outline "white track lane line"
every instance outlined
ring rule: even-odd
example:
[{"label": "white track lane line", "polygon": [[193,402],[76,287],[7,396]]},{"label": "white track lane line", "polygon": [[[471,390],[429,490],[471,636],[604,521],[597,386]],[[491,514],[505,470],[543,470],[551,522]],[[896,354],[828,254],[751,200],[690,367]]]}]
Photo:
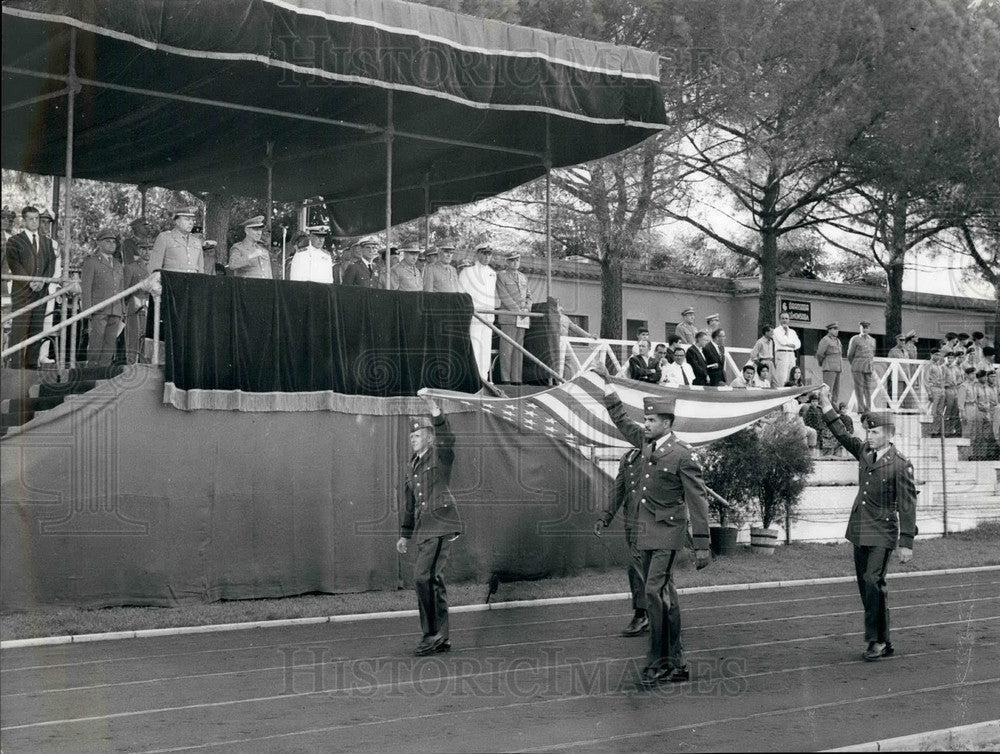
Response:
[{"label": "white track lane line", "polygon": [[[184,705],[54,720],[0,727],[0,731],[50,727],[184,711],[230,707],[239,705],[275,702],[324,694],[333,695],[337,690],[321,689],[307,692],[296,692],[240,699]],[[366,687],[353,687],[343,690],[353,693],[364,692],[368,693],[388,689],[395,689],[429,681],[444,682],[487,677],[530,670],[537,671],[577,667],[579,662],[524,667],[458,675],[438,676],[432,679],[419,679],[415,681],[396,681],[389,683],[373,684]],[[862,635],[864,632],[848,632],[840,634],[829,634],[807,637],[800,637],[741,645],[722,646],[691,651],[688,655],[789,643]],[[894,632],[959,624],[966,624],[1000,620],[1000,616],[940,622],[892,628]],[[635,659],[631,656],[623,659]]]},{"label": "white track lane line", "polygon": [[[329,659],[320,663],[313,662],[305,664],[281,665],[225,671],[170,676],[91,685],[0,694],[0,700],[27,696],[107,689],[147,684],[221,677],[278,671],[290,671],[334,665],[353,658],[342,658]],[[716,624],[697,624],[687,626],[689,634],[699,629],[708,630],[762,624],[780,621],[787,622],[803,619],[816,619],[846,616],[856,614],[857,610],[837,612],[778,617],[748,621],[747,620]],[[469,653],[480,653],[484,650],[498,649],[590,639],[619,638],[619,634],[599,634],[571,637],[499,644],[484,644],[471,647],[460,647],[452,649],[452,654]],[[999,596],[914,605],[892,606],[893,611],[926,607],[937,607],[974,602],[1000,600]],[[398,654],[362,658],[372,662],[386,661],[398,658]]]},{"label": "white track lane line", "polygon": [[[0,674],[39,670],[106,664],[121,662],[133,662],[174,657],[286,648],[288,643],[216,648],[212,649],[106,658],[68,663],[57,663],[4,668],[0,668]],[[794,598],[714,605],[684,607],[684,613],[723,609],[729,610],[737,608],[787,604],[814,601],[824,601],[841,598],[858,599],[856,590],[850,592],[812,597]],[[522,627],[593,620],[597,617],[624,617],[632,614],[626,613],[606,613],[601,616],[588,615],[578,617],[525,622],[511,621],[471,627],[456,626],[453,631],[457,633],[516,627]],[[1000,581],[974,582],[953,585],[941,585],[892,590],[892,595],[914,592],[923,592],[947,589],[952,590],[970,587],[999,585]],[[359,638],[355,635],[332,637],[295,643],[301,647],[313,645],[355,641]],[[395,639],[413,637],[413,631],[402,633],[371,635],[364,637],[370,640]],[[59,645],[64,652],[66,645]]]}]

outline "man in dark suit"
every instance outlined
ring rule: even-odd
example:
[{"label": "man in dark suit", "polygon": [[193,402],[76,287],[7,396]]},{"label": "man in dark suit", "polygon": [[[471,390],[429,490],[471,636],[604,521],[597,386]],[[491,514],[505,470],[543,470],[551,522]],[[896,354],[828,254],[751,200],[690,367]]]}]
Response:
[{"label": "man in dark suit", "polygon": [[711,334],[711,338],[702,349],[708,372],[708,386],[714,386],[726,385],[725,362],[725,348],[726,332],[721,329],[715,329]]},{"label": "man in dark suit", "polygon": [[862,441],[846,431],[831,403],[829,386],[824,385],[820,392],[820,404],[827,425],[837,439],[859,462],[859,488],[848,523],[846,537],[853,545],[857,581],[865,614],[865,640],[867,644],[862,657],[869,662],[894,654],[889,631],[889,617],[885,576],[890,556],[898,543],[900,563],[908,563],[912,556],[913,539],[917,533],[916,518],[916,491],[912,464],[896,450],[892,443],[895,431],[892,415],[868,413],[861,418],[867,433],[867,441]]},{"label": "man in dark suit", "polygon": [[639,636],[648,629],[649,623],[645,607],[645,588],[643,578],[643,555],[637,544],[637,514],[636,501],[630,491],[637,481],[641,472],[641,454],[639,448],[632,448],[622,456],[614,484],[613,492],[606,503],[601,516],[595,524],[594,531],[597,536],[602,536],[603,530],[608,527],[619,509],[623,509],[624,525],[629,556],[627,572],[634,614],[630,622],[621,633],[624,636]]},{"label": "man in dark suit", "polygon": [[404,516],[397,545],[398,552],[405,555],[410,540],[415,538],[417,546],[414,574],[423,637],[415,650],[417,657],[450,650],[447,593],[442,574],[448,560],[451,542],[462,533],[462,525],[453,496],[449,488],[454,457],[454,437],[447,420],[433,399],[425,397],[433,417],[413,417],[409,423],[412,455],[404,471],[405,482],[401,491]]},{"label": "man in dark suit", "polygon": [[[12,275],[40,277],[52,277],[55,272],[55,256],[51,240],[39,232],[39,212],[34,206],[25,206],[21,212],[23,229],[8,240],[5,249],[5,258]],[[19,343],[41,332],[44,326],[45,306],[37,306],[32,310],[13,319],[10,337],[10,346]],[[25,282],[13,281],[11,288],[12,309],[16,310],[42,298],[46,295],[47,284],[39,281]],[[15,364],[27,368],[37,367],[40,344],[36,343],[19,352],[14,359]]]},{"label": "man in dark suit", "polygon": [[709,340],[708,334],[704,331],[698,331],[695,337],[695,343],[687,348],[687,361],[691,366],[695,376],[693,383],[694,385],[705,386],[709,385],[709,372],[707,363],[702,350]]},{"label": "man in dark suit", "polygon": [[[610,383],[605,383],[604,400],[610,416],[624,437],[635,447],[640,449],[639,473],[634,476],[629,492],[637,511],[637,546],[642,550],[646,605],[650,628],[650,646],[639,683],[648,687],[665,682],[685,682],[691,677],[683,660],[680,611],[672,576],[672,569],[679,551],[685,546],[690,519],[697,566],[700,570],[710,562],[708,509],[701,467],[691,447],[676,437],[672,430],[675,403],[673,398],[644,398],[644,423],[640,425],[631,420]],[[597,370],[606,378],[607,370]]]},{"label": "man in dark suit", "polygon": [[375,288],[379,287],[379,270],[375,263],[375,259],[378,254],[378,248],[376,242],[372,240],[365,240],[358,245],[359,257],[344,269],[342,285]]}]

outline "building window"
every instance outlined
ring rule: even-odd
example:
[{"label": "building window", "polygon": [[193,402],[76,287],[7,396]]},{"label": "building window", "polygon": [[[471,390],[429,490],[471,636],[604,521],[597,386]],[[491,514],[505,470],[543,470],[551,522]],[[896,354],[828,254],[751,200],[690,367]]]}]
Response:
[{"label": "building window", "polygon": [[566,315],[571,322],[582,329],[589,331],[589,317],[585,315],[577,315],[569,314]]},{"label": "building window", "polygon": [[626,321],[626,340],[637,340],[639,330],[648,330],[648,325],[646,320],[628,319]]}]

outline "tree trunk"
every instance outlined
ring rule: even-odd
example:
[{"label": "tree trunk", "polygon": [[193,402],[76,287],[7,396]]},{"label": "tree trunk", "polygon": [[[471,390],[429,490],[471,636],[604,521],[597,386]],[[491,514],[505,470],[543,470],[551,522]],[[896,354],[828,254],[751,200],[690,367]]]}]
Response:
[{"label": "tree trunk", "polygon": [[902,286],[906,248],[906,223],[908,207],[907,198],[895,193],[892,197],[892,218],[888,252],[890,257],[886,266],[887,280],[887,297],[884,317],[885,321],[886,346],[891,345],[895,336],[903,332],[902,321],[902,305],[903,293]]},{"label": "tree trunk", "polygon": [[204,197],[206,205],[204,235],[207,240],[215,240],[218,245],[214,252],[206,252],[206,271],[210,274],[214,274],[214,262],[224,265],[228,264],[229,236],[228,238],[230,220],[236,197],[232,195],[208,194]]},{"label": "tree trunk", "polygon": [[606,339],[621,339],[622,333],[623,304],[622,297],[623,265],[622,260],[615,254],[605,247],[601,260],[602,282],[602,295],[600,337]]},{"label": "tree trunk", "polygon": [[760,217],[761,221],[761,231],[760,278],[761,284],[757,328],[758,335],[765,325],[776,323],[777,299],[778,237],[778,229],[774,227],[776,216],[776,209],[780,188],[780,181],[769,176],[767,185],[762,193]]}]

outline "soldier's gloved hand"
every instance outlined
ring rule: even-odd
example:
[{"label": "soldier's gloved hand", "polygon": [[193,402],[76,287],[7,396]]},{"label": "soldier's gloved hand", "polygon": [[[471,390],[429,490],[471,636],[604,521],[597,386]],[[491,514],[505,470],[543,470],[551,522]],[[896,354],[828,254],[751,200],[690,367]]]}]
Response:
[{"label": "soldier's gloved hand", "polygon": [[397,551],[401,554],[405,554],[407,551],[407,539],[401,536],[396,543],[396,547]]},{"label": "soldier's gloved hand", "polygon": [[899,561],[901,564],[905,564],[912,559],[912,548],[900,547],[898,551]]},{"label": "soldier's gloved hand", "polygon": [[594,534],[598,536],[602,536],[603,531],[606,527],[606,523],[600,519],[595,522],[594,527]]},{"label": "soldier's gloved hand", "polygon": [[696,569],[700,570],[708,566],[711,561],[710,550],[695,550],[696,565]]}]

